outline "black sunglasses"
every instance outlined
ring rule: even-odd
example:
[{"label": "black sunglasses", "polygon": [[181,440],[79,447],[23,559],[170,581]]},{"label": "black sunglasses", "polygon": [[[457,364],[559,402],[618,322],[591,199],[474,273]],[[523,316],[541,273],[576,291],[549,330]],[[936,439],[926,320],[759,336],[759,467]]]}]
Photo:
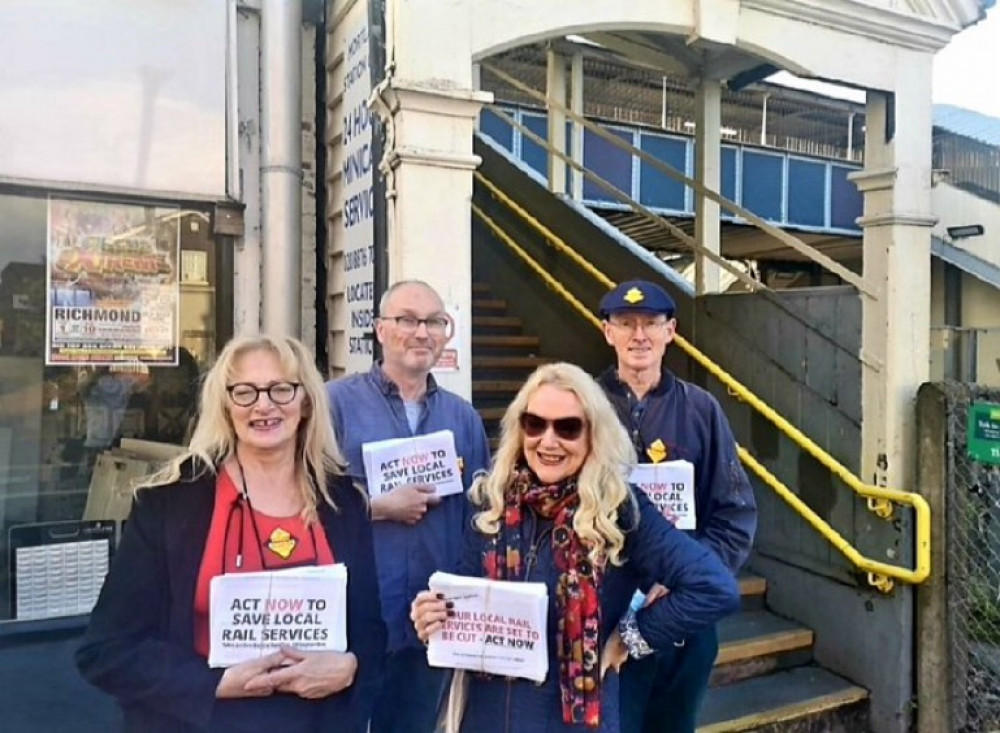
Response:
[{"label": "black sunglasses", "polygon": [[544,434],[551,424],[556,435],[561,439],[569,441],[577,440],[581,435],[585,426],[584,420],[579,417],[566,417],[549,420],[529,412],[523,412],[519,419],[520,426],[527,437],[535,438]]}]

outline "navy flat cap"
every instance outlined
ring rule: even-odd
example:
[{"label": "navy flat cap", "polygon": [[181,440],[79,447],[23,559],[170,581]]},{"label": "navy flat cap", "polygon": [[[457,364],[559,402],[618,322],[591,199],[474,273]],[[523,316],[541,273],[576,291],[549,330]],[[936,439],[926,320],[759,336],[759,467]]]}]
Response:
[{"label": "navy flat cap", "polygon": [[662,314],[672,317],[675,311],[675,302],[667,292],[657,285],[648,281],[634,280],[620,283],[602,298],[599,305],[599,316],[606,319],[610,314],[625,312],[640,312]]}]

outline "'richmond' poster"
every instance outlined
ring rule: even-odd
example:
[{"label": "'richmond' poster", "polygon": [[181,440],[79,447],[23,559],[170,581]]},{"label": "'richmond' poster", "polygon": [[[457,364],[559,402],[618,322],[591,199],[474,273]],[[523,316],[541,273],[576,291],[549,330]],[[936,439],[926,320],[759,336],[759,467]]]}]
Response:
[{"label": "'richmond' poster", "polygon": [[178,272],[181,209],[176,208],[49,198],[48,217],[47,314],[46,365],[103,365],[127,363],[177,365],[178,317],[180,294]]}]

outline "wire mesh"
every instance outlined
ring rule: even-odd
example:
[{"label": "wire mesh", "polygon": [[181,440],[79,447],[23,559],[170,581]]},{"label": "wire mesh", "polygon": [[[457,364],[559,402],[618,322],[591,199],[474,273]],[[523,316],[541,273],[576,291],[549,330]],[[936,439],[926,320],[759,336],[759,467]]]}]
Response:
[{"label": "wire mesh", "polygon": [[[864,120],[863,107],[762,83],[738,91],[724,89],[722,100],[723,141],[771,147],[805,155],[857,161],[862,160]],[[693,135],[695,131],[695,92],[692,80],[663,74],[649,68],[631,65],[611,55],[591,50],[583,58],[584,83],[583,110],[586,116],[608,122],[644,126],[674,133]],[[546,89],[546,58],[543,46],[529,45],[492,57],[490,62],[538,91]],[[542,106],[539,101],[505,84],[483,67],[481,79],[482,88],[494,93],[497,102],[534,107]]]},{"label": "wire mesh", "polygon": [[[960,392],[951,403],[948,424],[950,462],[947,487],[948,629],[951,641],[951,698],[954,729],[960,733],[977,733],[1000,730],[1000,466],[983,463],[969,457],[966,441],[970,402],[982,400],[962,388],[955,388]],[[992,394],[992,401],[1000,402],[1000,394]]]}]

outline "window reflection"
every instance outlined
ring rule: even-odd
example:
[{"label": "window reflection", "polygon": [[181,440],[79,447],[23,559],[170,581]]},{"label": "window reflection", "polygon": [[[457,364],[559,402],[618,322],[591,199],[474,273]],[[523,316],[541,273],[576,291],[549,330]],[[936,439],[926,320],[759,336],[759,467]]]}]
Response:
[{"label": "window reflection", "polygon": [[[127,480],[110,485],[102,474],[118,477],[139,471],[131,457],[135,439],[170,445],[185,444],[193,419],[200,375],[216,354],[216,245],[208,212],[194,208],[155,205],[156,220],[124,227],[120,242],[137,242],[149,233],[152,242],[164,232],[172,233],[180,254],[171,265],[177,272],[166,280],[179,302],[173,343],[166,345],[175,364],[146,363],[133,355],[121,362],[81,366],[45,364],[47,329],[47,238],[52,230],[48,197],[0,192],[0,621],[15,618],[17,604],[13,595],[16,555],[24,542],[68,541],[85,526],[79,547],[90,546],[97,535],[107,540],[108,520],[122,520],[128,499]],[[75,299],[78,291],[68,287],[61,297]],[[171,449],[151,447],[161,457]],[[58,615],[56,606],[39,613]],[[95,212],[110,205],[93,202]],[[87,307],[74,301],[59,305]],[[134,212],[136,203],[125,207]]]}]

